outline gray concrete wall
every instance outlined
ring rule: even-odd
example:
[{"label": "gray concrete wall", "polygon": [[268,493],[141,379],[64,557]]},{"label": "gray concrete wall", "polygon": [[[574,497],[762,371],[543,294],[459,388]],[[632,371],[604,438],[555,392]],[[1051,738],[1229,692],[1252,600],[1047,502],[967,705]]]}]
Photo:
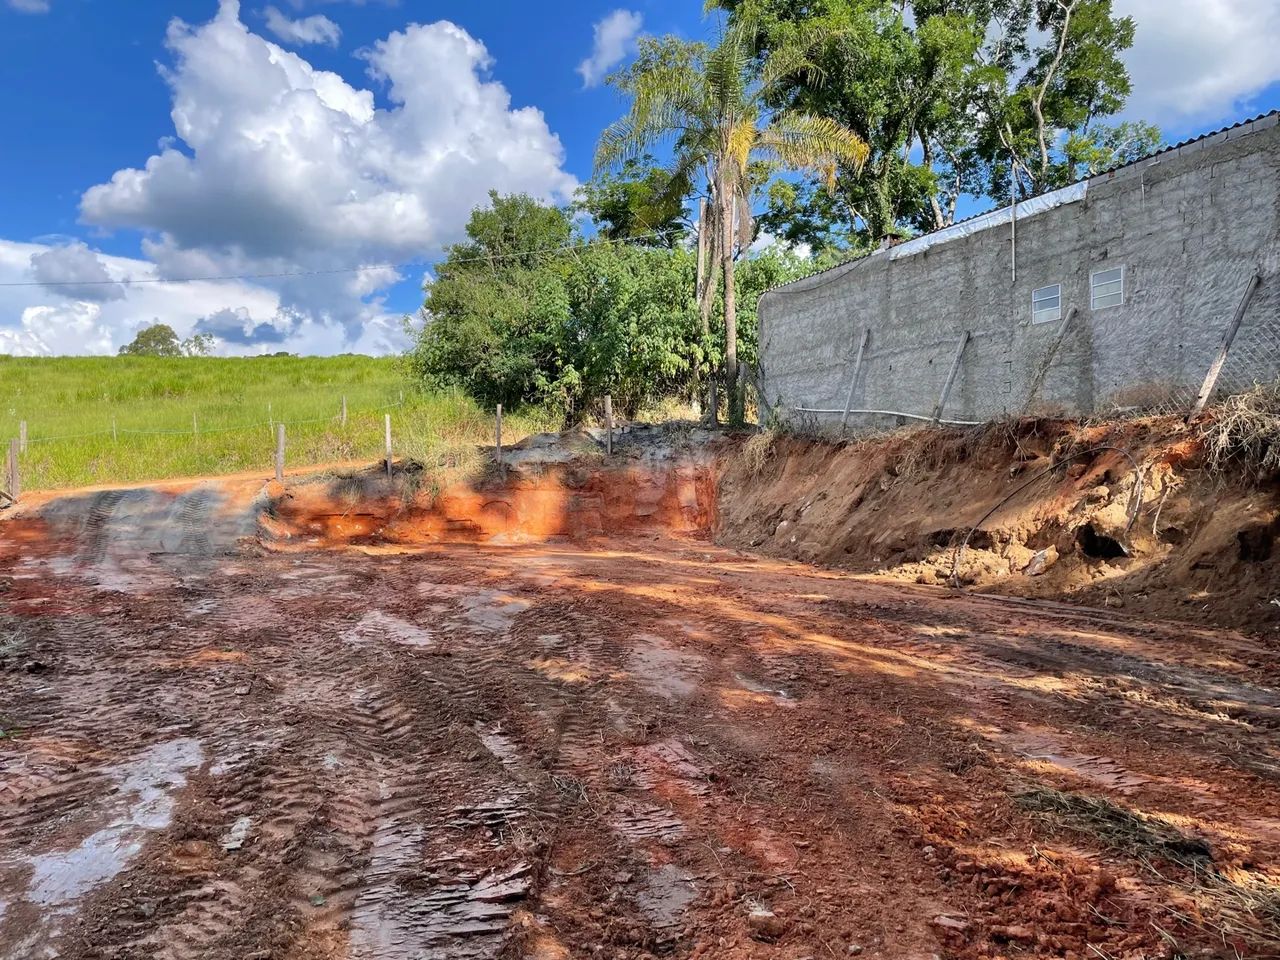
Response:
[{"label": "gray concrete wall", "polygon": [[[847,399],[861,330],[870,328],[867,352],[852,393],[852,407],[929,416],[936,403],[964,330],[972,334],[943,418],[975,421],[1024,412],[1086,414],[1138,407],[1177,409],[1191,403],[1254,271],[1264,274],[1220,381],[1223,390],[1236,390],[1280,377],[1280,127],[1276,113],[1091,180],[1084,198],[1016,221],[1016,243],[1008,222],[895,259],[889,250],[770,291],[760,301],[762,388],[785,417],[809,408],[820,423],[839,422]],[[1090,302],[1090,274],[1122,265],[1125,269],[1124,305],[1094,310]],[[1032,291],[1061,283],[1063,315],[1076,310],[1059,341],[1060,323],[1031,323]],[[850,424],[893,423],[892,417],[853,415]]]}]

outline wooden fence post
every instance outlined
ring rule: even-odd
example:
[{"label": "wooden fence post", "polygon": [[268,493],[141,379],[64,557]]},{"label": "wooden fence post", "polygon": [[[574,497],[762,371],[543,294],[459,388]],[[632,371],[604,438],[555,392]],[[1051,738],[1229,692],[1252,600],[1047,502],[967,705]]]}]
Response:
[{"label": "wooden fence post", "polygon": [[283,483],[284,479],[285,449],[285,425],[281,423],[276,426],[275,476],[278,483]]},{"label": "wooden fence post", "polygon": [[502,423],[503,409],[502,404],[497,404],[496,409],[496,428],[495,437],[497,462],[500,468],[504,467],[503,451],[502,444]]},{"label": "wooden fence post", "polygon": [[112,429],[113,443],[118,443],[118,438],[117,423],[115,418],[113,416],[112,423]]},{"label": "wooden fence post", "polygon": [[341,399],[341,425],[346,426],[348,422],[348,404],[346,395],[343,395]]},{"label": "wooden fence post", "polygon": [[841,421],[841,431],[846,429],[855,391],[864,357],[866,347],[869,341],[870,327],[865,327],[860,339],[845,406]]},{"label": "wooden fence post", "polygon": [[944,408],[948,400],[953,385],[959,371],[963,355],[971,338],[971,332],[966,330],[963,334],[956,352],[937,404],[934,409],[932,416],[932,424],[936,426],[940,422]]},{"label": "wooden fence post", "polygon": [[26,453],[28,445],[28,431],[27,422],[24,420],[19,422],[19,447],[21,453]]},{"label": "wooden fence post", "polygon": [[392,477],[392,470],[393,452],[392,443],[391,416],[389,413],[385,415],[385,456],[386,468],[388,477]]},{"label": "wooden fence post", "polygon": [[1187,419],[1188,423],[1199,415],[1208,401],[1216,385],[1232,344],[1253,297],[1262,280],[1261,272],[1255,272],[1249,282],[1244,295],[1231,321],[1223,335],[1218,353],[1210,367]]},{"label": "wooden fence post", "polygon": [[21,487],[18,462],[19,450],[19,441],[15,438],[10,440],[7,459],[8,493],[13,502],[17,503],[21,494]]},{"label": "wooden fence post", "polygon": [[194,412],[192,416],[193,426],[193,436],[198,436],[199,433],[197,416]]},{"label": "wooden fence post", "polygon": [[604,400],[604,406],[607,436],[606,434],[606,449],[607,455],[611,456],[613,451],[613,419],[611,395],[605,395]]}]

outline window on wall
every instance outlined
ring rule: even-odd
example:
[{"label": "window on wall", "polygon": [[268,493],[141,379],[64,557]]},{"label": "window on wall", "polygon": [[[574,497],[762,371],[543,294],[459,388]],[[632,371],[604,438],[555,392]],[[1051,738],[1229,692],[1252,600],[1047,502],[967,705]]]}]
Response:
[{"label": "window on wall", "polygon": [[1095,310],[1123,305],[1124,301],[1124,266],[1112,269],[1093,273],[1091,279],[1091,307]]},{"label": "window on wall", "polygon": [[1055,284],[1034,290],[1032,297],[1032,323],[1040,323],[1055,321],[1061,319],[1061,284]]}]

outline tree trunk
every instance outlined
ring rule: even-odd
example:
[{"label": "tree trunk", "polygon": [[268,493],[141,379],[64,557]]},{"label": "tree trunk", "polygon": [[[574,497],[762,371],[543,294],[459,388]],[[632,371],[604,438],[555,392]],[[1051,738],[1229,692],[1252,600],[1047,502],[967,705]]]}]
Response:
[{"label": "tree trunk", "polygon": [[743,415],[738,379],[736,312],[734,277],[734,232],[735,196],[726,176],[722,176],[719,200],[720,214],[721,259],[724,284],[725,335],[726,340],[724,385],[729,402],[729,420],[734,423],[740,423]]},{"label": "tree trunk", "polygon": [[[702,215],[699,223],[700,283],[698,293],[702,337],[704,346],[709,348],[710,338],[710,320],[713,309],[719,269],[716,254],[718,249],[716,204],[703,200]],[[707,379],[705,396],[706,406],[705,414],[712,425],[718,424],[719,414],[715,375],[713,371]],[[705,243],[705,267],[702,257]]]}]

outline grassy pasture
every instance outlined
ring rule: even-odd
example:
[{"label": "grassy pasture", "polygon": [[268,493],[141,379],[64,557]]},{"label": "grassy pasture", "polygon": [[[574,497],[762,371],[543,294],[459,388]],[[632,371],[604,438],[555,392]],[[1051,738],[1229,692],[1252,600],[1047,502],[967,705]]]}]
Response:
[{"label": "grassy pasture", "polygon": [[[397,359],[359,356],[332,357],[196,358],[111,357],[15,358],[0,356],[0,441],[18,436],[19,421],[27,421],[29,446],[20,459],[24,490],[33,490],[261,470],[271,471],[275,439],[271,423],[286,423],[288,466],[293,467],[344,460],[376,460],[383,455],[383,415],[391,413],[396,456],[411,456],[428,464],[450,465],[474,455],[471,448],[493,441],[493,415],[459,393],[425,391],[408,381]],[[504,442],[512,442],[531,432],[559,427],[555,416],[534,412],[504,417]],[[349,406],[346,426],[338,419],[344,394]]]}]

